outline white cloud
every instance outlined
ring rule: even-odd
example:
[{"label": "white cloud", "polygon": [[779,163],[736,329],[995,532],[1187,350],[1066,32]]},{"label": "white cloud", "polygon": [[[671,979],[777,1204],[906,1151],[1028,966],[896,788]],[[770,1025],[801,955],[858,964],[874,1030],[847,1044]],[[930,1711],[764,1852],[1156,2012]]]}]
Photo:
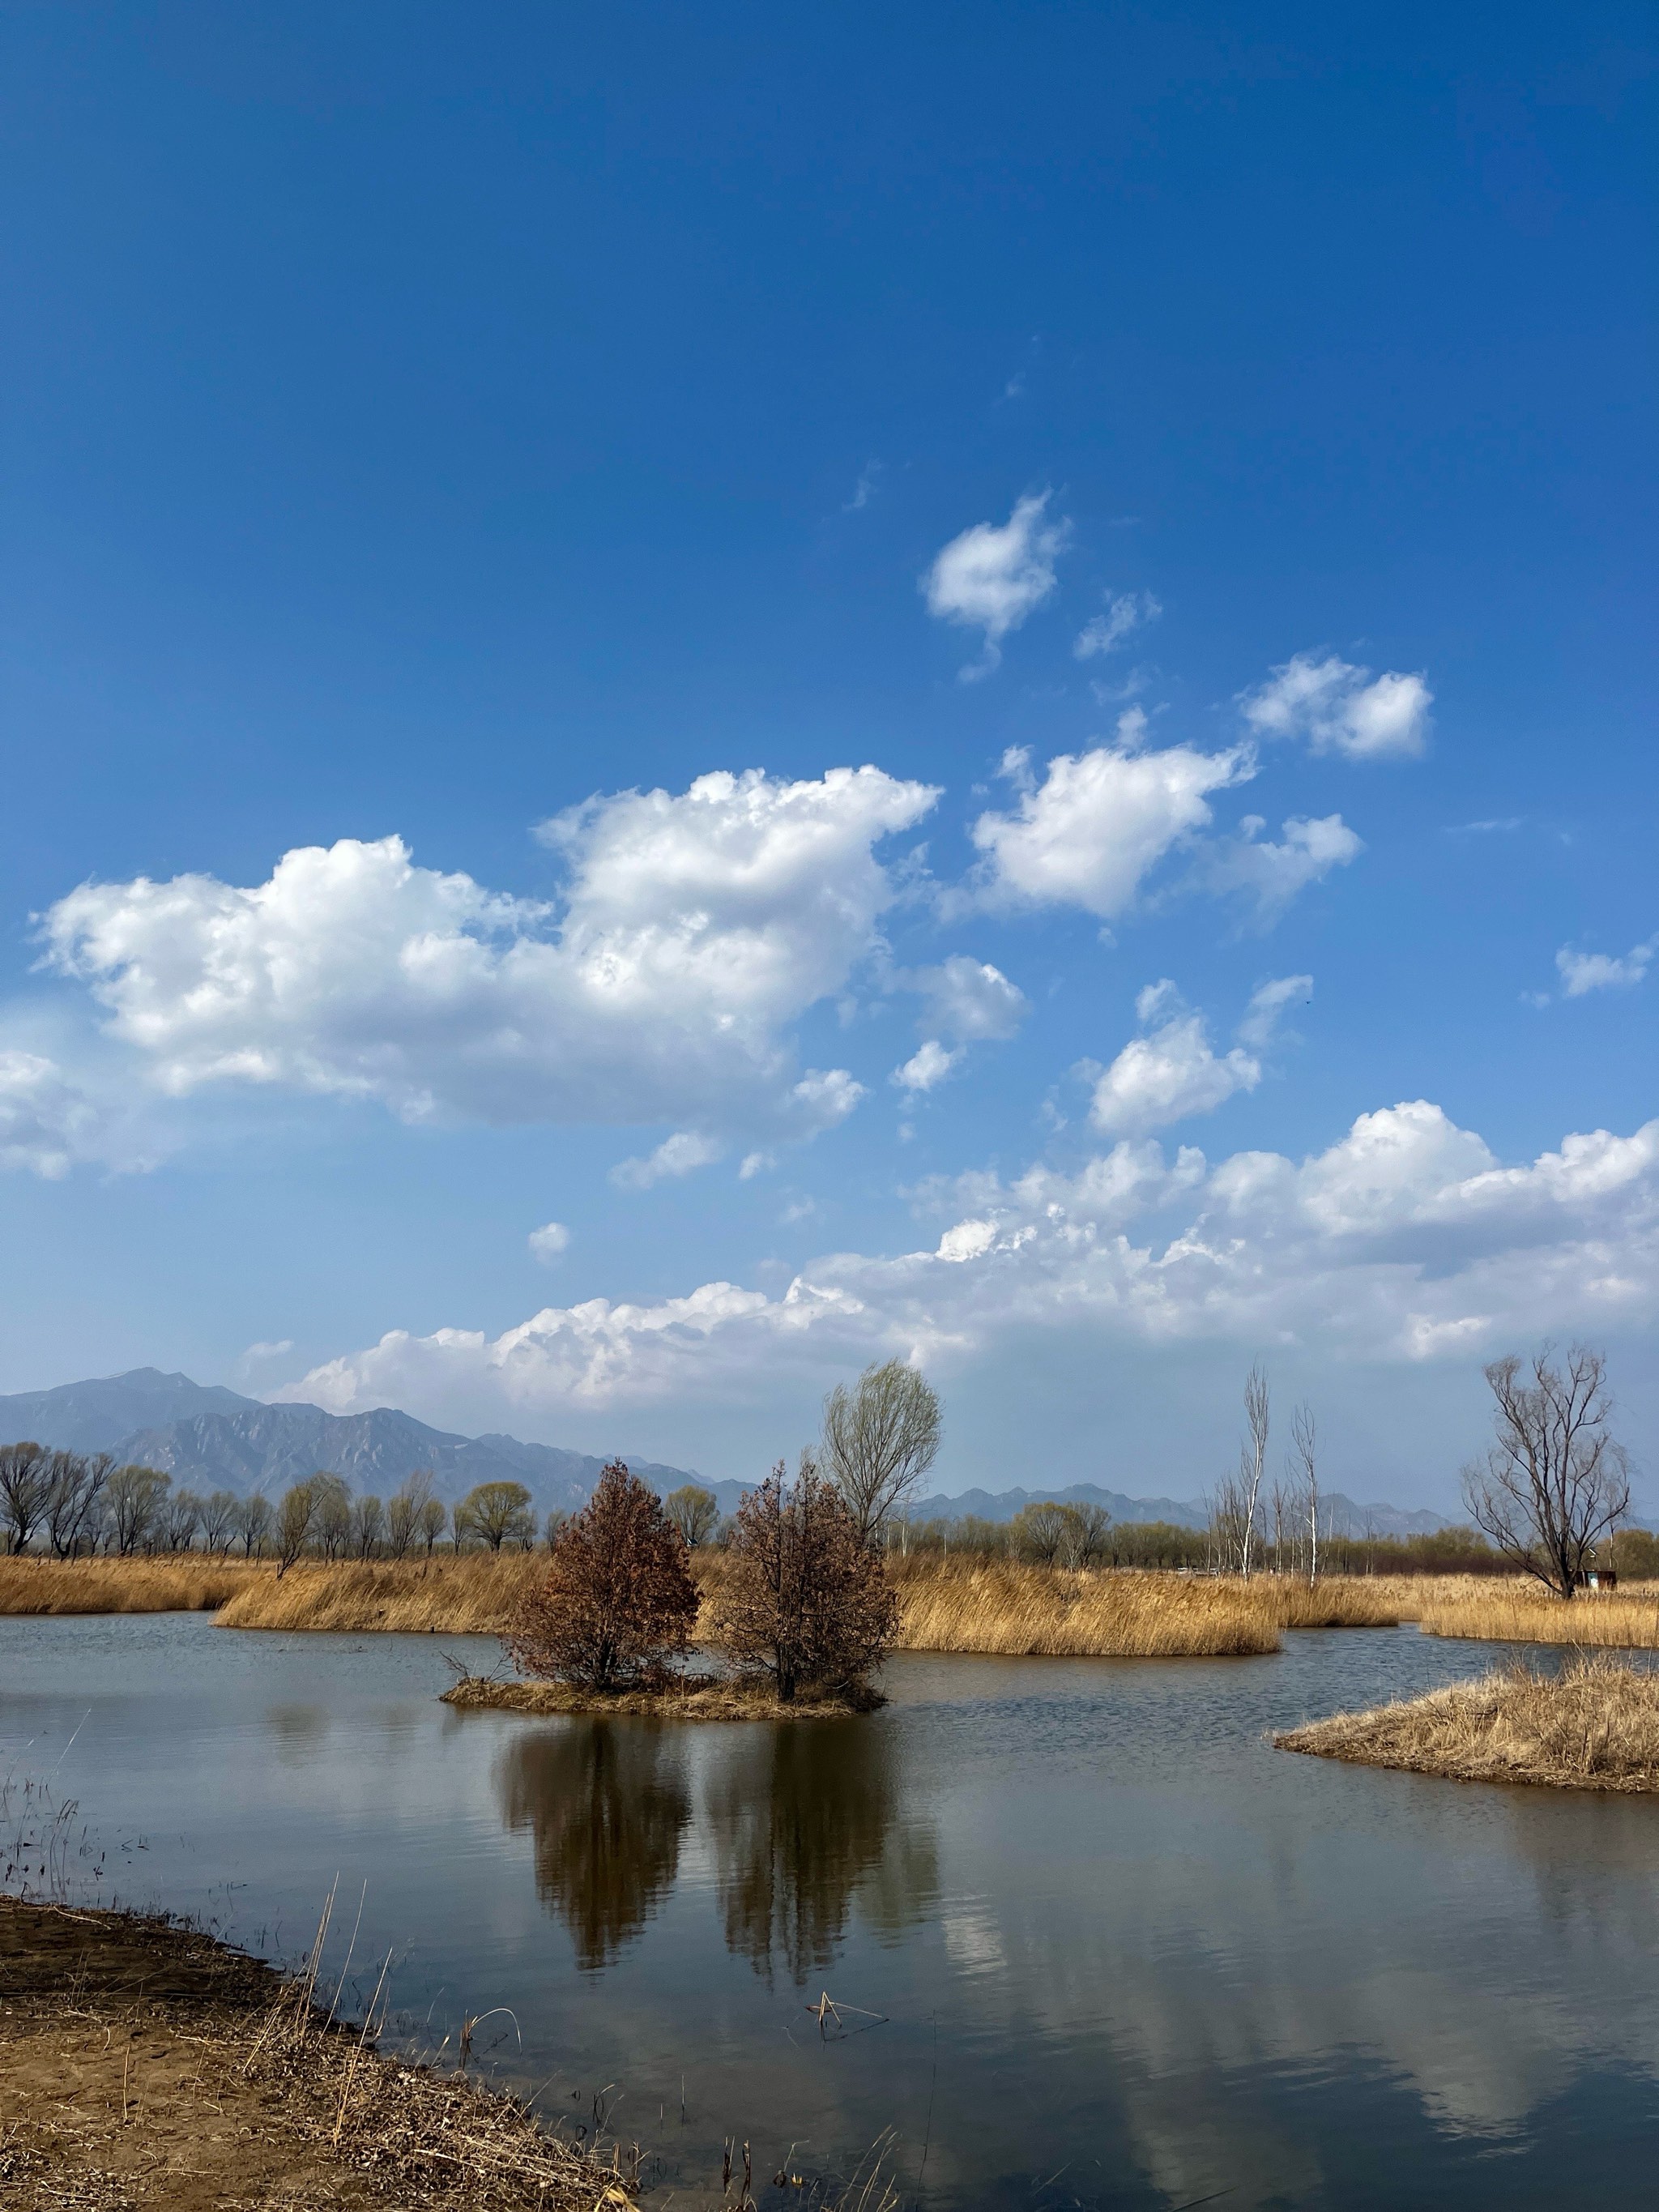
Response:
[{"label": "white cloud", "polygon": [[[1238,1153],[1210,1171],[1195,1149],[1168,1163],[1157,1142],[1121,1143],[1068,1176],[1039,1167],[1008,1187],[987,1174],[953,1187],[964,1208],[932,1248],[880,1258],[842,1252],[809,1264],[778,1297],[720,1281],[650,1305],[598,1300],[544,1310],[497,1338],[453,1328],[422,1339],[393,1331],[375,1346],[321,1366],[281,1394],[346,1411],[377,1404],[525,1411],[550,1422],[585,1408],[755,1403],[781,1384],[805,1399],[833,1376],[878,1354],[921,1358],[944,1379],[1005,1359],[1017,1395],[1028,1331],[1077,1341],[1086,1361],[1109,1345],[1226,1344],[1241,1357],[1270,1343],[1347,1361],[1471,1360],[1543,1334],[1639,1329],[1659,1316],[1659,1119],[1622,1138],[1603,1131],[1571,1136],[1528,1164],[1506,1167],[1432,1103],[1418,1100],[1362,1115],[1339,1142],[1299,1164],[1275,1153]],[[1162,1223],[1156,1233],[1127,1234],[1135,1218]]]},{"label": "white cloud", "polygon": [[1073,642],[1074,657],[1083,661],[1113,651],[1137,629],[1158,618],[1164,609],[1151,592],[1115,593],[1106,592],[1106,611],[1091,618]]},{"label": "white cloud", "polygon": [[1358,760],[1420,756],[1426,744],[1433,695],[1422,674],[1389,672],[1372,679],[1370,671],[1346,662],[1334,653],[1322,659],[1303,653],[1273,671],[1268,682],[1241,699],[1245,719],[1254,732],[1263,737],[1304,737],[1315,752],[1334,750]]},{"label": "white cloud", "polygon": [[544,1263],[550,1263],[568,1249],[570,1242],[570,1231],[565,1224],[551,1221],[530,1232],[526,1241],[529,1250],[537,1260]]},{"label": "white cloud", "polygon": [[1335,866],[1350,865],[1364,849],[1363,842],[1338,813],[1322,818],[1289,818],[1281,824],[1282,842],[1261,841],[1265,821],[1258,816],[1244,817],[1236,837],[1214,841],[1201,850],[1194,874],[1198,885],[1218,896],[1237,895],[1253,905],[1258,925],[1269,927],[1303,889],[1323,878]]},{"label": "white cloud", "polygon": [[929,1091],[947,1078],[965,1056],[963,1049],[948,1050],[936,1038],[925,1041],[912,1058],[894,1071],[890,1079],[894,1085],[912,1094]]},{"label": "white cloud", "polygon": [[925,1000],[925,1025],[937,1035],[959,1042],[1006,1039],[1015,1034],[1030,1007],[1024,994],[996,967],[964,955],[953,955],[937,966],[898,973],[893,980],[900,988],[918,993]]},{"label": "white cloud", "polygon": [[781,1134],[806,1134],[841,1117],[859,1094],[845,1070],[798,1074],[791,1061],[788,1027],[808,1006],[838,992],[878,944],[878,921],[898,891],[873,848],[929,811],[939,793],[868,767],[790,783],[756,772],[704,775],[678,796],[660,790],[595,799],[545,823],[539,833],[568,865],[562,910],[489,892],[470,878],[417,866],[398,837],[290,851],[265,883],[246,890],[202,875],[81,887],[51,908],[42,927],[51,966],[89,985],[113,1038],[137,1052],[161,1091],[179,1097],[207,1085],[267,1085],[381,1101],[406,1119],[631,1122],[695,1118],[710,1126],[770,1125]]},{"label": "white cloud", "polygon": [[1154,752],[1103,747],[1078,757],[1062,754],[1049,762],[1041,787],[1022,788],[1014,812],[987,811],[972,825],[972,840],[982,855],[980,890],[988,903],[1071,904],[1108,920],[1127,909],[1149,872],[1175,847],[1193,836],[1213,818],[1205,794],[1244,780],[1255,772],[1249,754],[1235,750],[1211,756],[1181,744]]},{"label": "white cloud", "polygon": [[286,1356],[294,1350],[294,1341],[290,1338],[278,1340],[258,1340],[248,1346],[240,1356],[241,1362],[246,1364],[261,1363]]},{"label": "white cloud", "polygon": [[769,1151],[757,1150],[745,1154],[740,1164],[738,1171],[739,1180],[748,1181],[775,1166],[775,1156]]},{"label": "white cloud", "polygon": [[[1150,1036],[1131,1041],[1095,1082],[1091,1109],[1092,1124],[1108,1133],[1132,1137],[1217,1108],[1237,1091],[1254,1090],[1261,1078],[1260,1061],[1238,1048],[1218,1057],[1211,1048],[1201,1016],[1173,1012]],[[1155,1019],[1171,1007],[1175,988],[1165,981],[1141,993],[1137,1005],[1143,1022]]]},{"label": "white cloud", "polygon": [[718,1142],[696,1132],[676,1132],[665,1139],[648,1157],[627,1158],[611,1170],[610,1180],[619,1188],[641,1191],[666,1178],[678,1178],[720,1159],[723,1149]]},{"label": "white cloud", "polygon": [[1311,975],[1299,975],[1267,981],[1254,992],[1237,1033],[1242,1043],[1259,1051],[1272,1043],[1286,1008],[1294,1004],[1305,1004],[1311,997],[1314,986]]},{"label": "white cloud", "polygon": [[52,1058],[37,1051],[0,1048],[0,1168],[26,1170],[50,1181],[64,1177],[78,1160],[90,1156],[101,1117],[90,1096]]},{"label": "white cloud", "polygon": [[1623,957],[1580,953],[1565,946],[1555,954],[1556,967],[1560,976],[1565,998],[1576,998],[1600,989],[1628,989],[1641,984],[1659,946],[1659,938],[1654,938],[1634,946]]},{"label": "white cloud", "polygon": [[984,638],[984,658],[960,672],[966,680],[988,673],[999,664],[1001,639],[1022,624],[1055,588],[1054,562],[1066,541],[1070,526],[1064,520],[1044,524],[1050,493],[1022,496],[1005,525],[977,524],[963,532],[940,551],[920,582],[931,614],[955,624],[981,629]]}]

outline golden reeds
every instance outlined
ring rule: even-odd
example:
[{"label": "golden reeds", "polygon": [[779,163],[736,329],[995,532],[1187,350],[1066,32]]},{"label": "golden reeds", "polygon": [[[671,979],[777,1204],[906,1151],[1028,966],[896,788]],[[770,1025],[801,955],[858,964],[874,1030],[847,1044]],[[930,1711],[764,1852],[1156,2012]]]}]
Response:
[{"label": "golden reeds", "polygon": [[1417,1612],[1424,1632],[1439,1637],[1589,1647],[1659,1649],[1659,1589],[1645,1584],[1609,1592],[1583,1592],[1565,1601],[1530,1580],[1462,1577],[1445,1586],[1431,1582],[1419,1593]]},{"label": "golden reeds", "polygon": [[242,1590],[275,1578],[275,1568],[266,1564],[216,1561],[198,1557],[162,1558],[106,1558],[59,1561],[22,1556],[0,1557],[0,1615],[51,1615],[216,1610]]},{"label": "golden reeds", "polygon": [[[1295,1577],[1206,1577],[1133,1571],[1077,1570],[926,1553],[887,1562],[902,1606],[901,1649],[1009,1655],[1157,1656],[1239,1655],[1277,1650],[1281,1630],[1398,1622],[1423,1601],[1421,1583],[1400,1578],[1325,1578],[1312,1589]],[[149,1611],[218,1607],[221,1626],[250,1629],[501,1635],[523,1591],[544,1569],[545,1554],[507,1552],[371,1563],[299,1564],[279,1578],[272,1565],[113,1559],[64,1564],[29,1559],[0,1560],[0,1612]],[[713,1603],[725,1583],[725,1555],[705,1549],[693,1563],[705,1601],[699,1636],[707,1644]]]},{"label": "golden reeds", "polygon": [[870,1692],[817,1698],[804,1696],[785,1705],[768,1682],[691,1675],[657,1687],[640,1686],[600,1692],[556,1681],[508,1681],[493,1678],[462,1677],[443,1696],[442,1702],[461,1708],[505,1710],[533,1714],[628,1714],[664,1718],[708,1720],[842,1717],[877,1709],[886,1701]]},{"label": "golden reeds", "polygon": [[219,1614],[219,1626],[250,1629],[500,1634],[504,1631],[523,1592],[545,1569],[545,1555],[505,1551],[416,1560],[295,1565],[279,1581],[274,1574],[239,1591]]},{"label": "golden reeds", "polygon": [[1659,1674],[1631,1668],[1601,1657],[1579,1657],[1553,1677],[1513,1667],[1413,1699],[1355,1714],[1343,1714],[1274,1736],[1279,1748],[1467,1780],[1497,1780],[1561,1787],[1626,1791],[1659,1790]]}]

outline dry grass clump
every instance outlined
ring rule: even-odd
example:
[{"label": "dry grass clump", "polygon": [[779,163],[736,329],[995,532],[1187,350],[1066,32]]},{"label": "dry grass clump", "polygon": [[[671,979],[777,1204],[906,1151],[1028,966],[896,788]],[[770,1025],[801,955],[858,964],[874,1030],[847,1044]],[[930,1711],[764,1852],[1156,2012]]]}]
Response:
[{"label": "dry grass clump", "polygon": [[1560,1787],[1636,1792],[1659,1790],[1659,1674],[1630,1668],[1604,1659],[1582,1657],[1569,1662],[1559,1675],[1541,1675],[1517,1666],[1418,1698],[1357,1714],[1340,1715],[1274,1736],[1276,1747],[1303,1753],[1468,1780],[1496,1780]]},{"label": "dry grass clump", "polygon": [[418,1560],[295,1565],[278,1581],[274,1574],[239,1591],[220,1613],[218,1626],[238,1628],[301,1631],[428,1632],[498,1635],[505,1632],[526,1590],[547,1571],[547,1555],[502,1550]]},{"label": "dry grass clump", "polygon": [[890,1565],[902,1614],[900,1648],[922,1650],[1018,1655],[1134,1656],[1244,1655],[1278,1650],[1279,1628],[1268,1607],[1245,1586],[1192,1577],[1033,1566],[1003,1561],[898,1560]]},{"label": "dry grass clump", "polygon": [[886,1700],[871,1691],[824,1698],[801,1696],[787,1704],[779,1699],[768,1683],[705,1675],[688,1675],[658,1687],[640,1686],[602,1692],[552,1680],[508,1681],[486,1677],[463,1677],[444,1693],[442,1701],[458,1707],[507,1710],[533,1714],[639,1715],[684,1720],[733,1720],[840,1717],[878,1709]]},{"label": "dry grass clump", "polygon": [[266,1563],[222,1562],[200,1558],[101,1558],[61,1561],[24,1556],[0,1557],[0,1615],[52,1615],[216,1610],[241,1592],[275,1578],[275,1569]]},{"label": "dry grass clump", "polygon": [[1489,1578],[1460,1577],[1454,1587],[1429,1586],[1418,1594],[1416,1609],[1424,1632],[1437,1636],[1482,1640],[1620,1648],[1659,1649],[1659,1590],[1650,1585],[1601,1592],[1583,1592],[1565,1601],[1528,1579],[1495,1583]]},{"label": "dry grass clump", "polygon": [[75,2206],[85,2212],[218,2212],[234,2204],[422,2208],[434,2212],[587,2212],[631,2203],[617,2158],[604,2162],[541,2130],[520,2103],[477,2087],[463,2075],[403,2063],[376,2050],[374,2029],[332,2023],[313,2001],[314,1972],[293,1983],[193,1932],[131,1915],[78,1911],[0,1899],[0,2033],[6,2041],[6,2125],[0,2136],[0,2198],[24,2212]]}]

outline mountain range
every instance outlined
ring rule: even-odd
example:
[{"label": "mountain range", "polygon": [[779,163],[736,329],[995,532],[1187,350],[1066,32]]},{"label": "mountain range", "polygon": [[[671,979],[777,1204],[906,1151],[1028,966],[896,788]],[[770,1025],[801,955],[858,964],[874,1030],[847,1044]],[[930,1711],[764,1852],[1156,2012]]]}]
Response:
[{"label": "mountain range", "polygon": [[[265,1404],[219,1386],[202,1387],[185,1376],[144,1368],[118,1376],[0,1398],[0,1440],[27,1437],[45,1445],[84,1452],[99,1451],[167,1471],[177,1485],[199,1491],[225,1487],[244,1497],[258,1489],[270,1496],[319,1469],[337,1472],[360,1492],[390,1492],[416,1470],[430,1470],[437,1494],[450,1504],[481,1482],[504,1480],[523,1482],[540,1510],[578,1508],[592,1492],[604,1463],[599,1457],[494,1434],[473,1438],[436,1430],[394,1408],[338,1417],[309,1404]],[[629,1462],[637,1474],[663,1492],[698,1479],[692,1472],[639,1459]]]},{"label": "mountain range", "polygon": [[[101,1452],[167,1471],[180,1487],[275,1495],[292,1482],[322,1468],[337,1473],[360,1491],[387,1494],[416,1470],[430,1470],[438,1495],[451,1504],[478,1483],[505,1479],[525,1484],[540,1511],[579,1507],[592,1492],[604,1462],[595,1456],[494,1432],[474,1437],[439,1431],[395,1408],[340,1417],[308,1404],[266,1404],[221,1386],[200,1386],[187,1376],[145,1367],[113,1377],[74,1382],[44,1391],[0,1396],[0,1442],[27,1437],[48,1447]],[[1209,1516],[1203,1501],[1135,1497],[1084,1483],[1046,1491],[973,1489],[956,1496],[933,1495],[915,1502],[910,1518],[954,1520],[970,1515],[1001,1523],[1038,1498],[1100,1505],[1118,1522],[1160,1521],[1201,1528]],[[1409,1535],[1448,1526],[1445,1516],[1381,1504],[1361,1504],[1336,1492],[1326,1500],[1332,1534]],[[685,1469],[629,1457],[631,1469],[662,1493],[702,1477]],[[732,1479],[705,1483],[729,1514],[751,1486]]]}]

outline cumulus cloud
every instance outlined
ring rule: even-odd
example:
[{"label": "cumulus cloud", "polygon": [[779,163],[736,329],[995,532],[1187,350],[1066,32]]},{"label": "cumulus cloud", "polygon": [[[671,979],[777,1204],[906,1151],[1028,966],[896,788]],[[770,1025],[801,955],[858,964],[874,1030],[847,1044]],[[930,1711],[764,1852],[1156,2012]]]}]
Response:
[{"label": "cumulus cloud", "polygon": [[1267,682],[1240,699],[1245,720],[1254,732],[1264,738],[1304,738],[1315,752],[1334,750],[1357,760],[1419,756],[1426,745],[1433,695],[1421,673],[1387,672],[1372,679],[1370,670],[1346,663],[1334,653],[1322,659],[1302,653],[1273,671]]},{"label": "cumulus cloud", "polygon": [[792,783],[756,771],[707,775],[678,795],[659,790],[597,798],[543,824],[539,835],[568,864],[559,907],[493,894],[466,875],[420,867],[397,836],[289,852],[264,884],[244,889],[205,875],[82,886],[52,907],[42,925],[50,965],[90,987],[113,1037],[137,1052],[159,1090],[179,1097],[208,1085],[266,1085],[380,1101],[406,1119],[762,1124],[799,1136],[840,1119],[860,1093],[846,1070],[799,1072],[793,1066],[788,1027],[810,1006],[838,992],[878,942],[878,921],[898,892],[874,848],[927,815],[939,792],[866,766]]},{"label": "cumulus cloud", "polygon": [[1321,880],[1335,867],[1350,865],[1365,849],[1363,842],[1338,813],[1322,818],[1291,817],[1282,823],[1280,842],[1261,839],[1265,819],[1257,816],[1245,816],[1235,837],[1213,840],[1201,849],[1194,871],[1196,885],[1218,896],[1237,896],[1250,908],[1257,926],[1269,927],[1303,890]]},{"label": "cumulus cloud", "polygon": [[1659,947],[1659,936],[1637,945],[1624,957],[1581,953],[1565,946],[1556,953],[1555,961],[1565,998],[1577,998],[1597,990],[1632,988],[1643,981]]},{"label": "cumulus cloud", "polygon": [[1222,1343],[1253,1352],[1265,1342],[1312,1349],[1325,1358],[1390,1362],[1474,1358],[1542,1334],[1647,1327],[1659,1310],[1659,1120],[1623,1137],[1604,1131],[1573,1135],[1528,1164],[1507,1165],[1431,1102],[1417,1100],[1361,1115],[1337,1143],[1299,1163],[1273,1152],[1238,1153],[1211,1170],[1192,1148],[1169,1162],[1156,1141],[1123,1142],[1069,1175],[1037,1168],[1010,1186],[987,1174],[935,1194],[965,1204],[933,1245],[890,1257],[830,1254],[801,1270],[778,1297],[722,1281],[649,1304],[593,1301],[545,1310],[497,1337],[453,1328],[420,1339],[402,1331],[318,1368],[282,1394],[345,1411],[385,1403],[520,1409],[550,1420],[588,1407],[753,1402],[784,1373],[804,1392],[876,1355],[921,1358],[943,1376],[1011,1358],[1030,1328],[1079,1334],[1085,1346]]},{"label": "cumulus cloud", "polygon": [[1245,780],[1255,771],[1249,754],[1235,750],[1210,755],[1181,744],[1154,752],[1118,746],[1051,759],[1041,786],[1033,783],[1023,755],[1006,759],[1019,793],[1012,811],[987,811],[972,825],[972,840],[982,856],[979,891],[988,904],[1072,904],[1103,919],[1115,918],[1131,904],[1148,873],[1175,848],[1192,837],[1213,818],[1206,794]]},{"label": "cumulus cloud", "polygon": [[924,1000],[924,1026],[937,1036],[960,1042],[1007,1039],[1016,1033],[1030,1007],[1024,994],[995,966],[963,955],[954,955],[937,965],[896,974],[896,987],[919,994]]},{"label": "cumulus cloud", "polygon": [[926,1093],[945,1080],[966,1056],[963,1049],[949,1050],[937,1039],[927,1039],[909,1060],[894,1071],[890,1081],[908,1093]]},{"label": "cumulus cloud", "polygon": [[941,620],[981,630],[985,645],[981,659],[959,672],[965,681],[992,672],[1000,663],[1000,641],[1050,595],[1055,586],[1055,562],[1070,531],[1067,521],[1045,522],[1050,492],[1021,497],[1006,524],[979,523],[964,531],[944,547],[920,581],[930,613]]},{"label": "cumulus cloud", "polygon": [[570,1242],[570,1231],[563,1223],[551,1221],[532,1231],[526,1240],[529,1250],[538,1261],[550,1264],[568,1249]]},{"label": "cumulus cloud", "polygon": [[1237,1047],[1219,1057],[1212,1051],[1202,1016],[1185,1011],[1173,984],[1165,979],[1144,989],[1136,1000],[1141,1022],[1158,1024],[1147,1036],[1130,1041],[1094,1083],[1090,1117],[1095,1127],[1110,1134],[1137,1137],[1172,1122],[1213,1110],[1237,1091],[1255,1090],[1261,1077],[1261,1063]]},{"label": "cumulus cloud", "polygon": [[1079,633],[1073,644],[1074,656],[1082,661],[1115,651],[1135,630],[1158,618],[1164,609],[1151,592],[1114,593],[1107,592],[1105,611],[1094,617]]},{"label": "cumulus cloud", "polygon": [[611,1181],[619,1188],[639,1191],[647,1189],[661,1180],[681,1177],[721,1158],[722,1147],[710,1137],[694,1132],[675,1132],[647,1157],[627,1158],[611,1170]]}]

